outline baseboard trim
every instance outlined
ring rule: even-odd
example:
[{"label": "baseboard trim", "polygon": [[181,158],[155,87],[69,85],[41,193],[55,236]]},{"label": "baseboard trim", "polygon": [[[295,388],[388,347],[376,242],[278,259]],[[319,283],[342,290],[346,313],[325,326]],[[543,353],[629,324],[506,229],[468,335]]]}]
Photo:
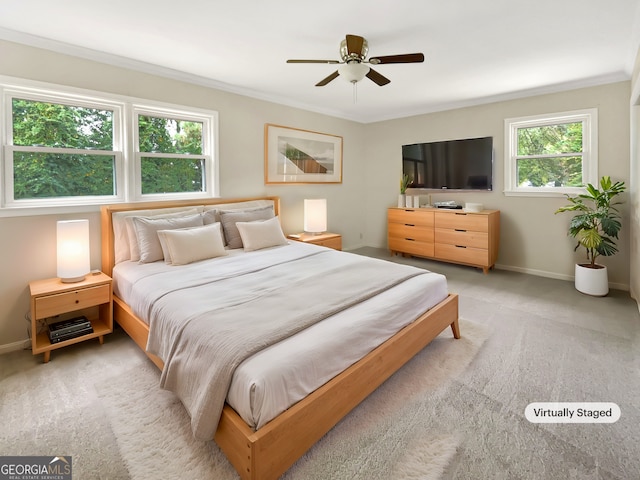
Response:
[{"label": "baseboard trim", "polygon": [[[573,282],[576,278],[572,275],[568,275],[545,271],[499,264],[495,264],[495,268],[498,269],[517,272],[549,278],[564,280]],[[630,291],[630,287],[628,284],[624,284],[609,282],[609,288],[624,291]]]},{"label": "baseboard trim", "polygon": [[8,344],[0,345],[0,355],[11,352],[20,350],[29,349],[31,341],[27,339],[22,341],[15,342]]}]

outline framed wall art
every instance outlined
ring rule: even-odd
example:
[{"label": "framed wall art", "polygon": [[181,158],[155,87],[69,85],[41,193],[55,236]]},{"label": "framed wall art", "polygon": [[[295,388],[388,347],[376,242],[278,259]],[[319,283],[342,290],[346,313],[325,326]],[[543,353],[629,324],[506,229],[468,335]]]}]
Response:
[{"label": "framed wall art", "polygon": [[265,184],[338,183],[342,183],[342,146],[343,138],[339,136],[270,124],[265,124]]}]

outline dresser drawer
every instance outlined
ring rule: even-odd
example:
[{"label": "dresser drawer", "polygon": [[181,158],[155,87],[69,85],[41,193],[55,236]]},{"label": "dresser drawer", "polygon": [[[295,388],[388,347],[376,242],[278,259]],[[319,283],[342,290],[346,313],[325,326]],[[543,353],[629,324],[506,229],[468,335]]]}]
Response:
[{"label": "dresser drawer", "polygon": [[455,262],[481,266],[489,266],[489,253],[487,249],[480,249],[476,248],[444,244],[435,244],[435,254],[436,258]]},{"label": "dresser drawer", "polygon": [[419,256],[430,257],[434,257],[434,244],[431,242],[427,242],[395,237],[389,237],[388,244],[389,249],[393,252],[400,252]]},{"label": "dresser drawer", "polygon": [[35,298],[35,308],[37,319],[45,318],[68,312],[109,302],[111,298],[110,295],[110,285],[106,284],[93,287],[80,289],[72,291]]},{"label": "dresser drawer", "polygon": [[483,249],[487,249],[488,243],[488,232],[479,232],[470,230],[466,231],[437,228],[435,230],[435,243],[464,246]]},{"label": "dresser drawer", "polygon": [[465,230],[484,232],[488,232],[488,219],[487,215],[460,213],[453,213],[435,212],[435,227],[445,229]]},{"label": "dresser drawer", "polygon": [[433,227],[434,223],[434,212],[432,211],[416,209],[388,209],[388,223],[396,223],[420,226]]},{"label": "dresser drawer", "polygon": [[432,228],[427,228],[420,226],[403,224],[393,223],[389,223],[388,228],[388,234],[389,238],[393,238],[408,239],[426,242],[433,243],[434,239],[434,232]]}]

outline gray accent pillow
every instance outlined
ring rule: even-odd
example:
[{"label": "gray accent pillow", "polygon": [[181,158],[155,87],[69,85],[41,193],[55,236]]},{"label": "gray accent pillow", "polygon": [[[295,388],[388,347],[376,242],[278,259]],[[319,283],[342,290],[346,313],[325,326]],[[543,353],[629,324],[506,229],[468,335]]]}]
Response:
[{"label": "gray accent pillow", "polygon": [[202,215],[200,213],[193,215],[180,217],[160,218],[154,218],[134,217],[133,224],[138,242],[140,253],[139,263],[150,263],[163,259],[163,253],[160,241],[157,232],[161,230],[167,230],[199,226],[203,225]]},{"label": "gray accent pillow", "polygon": [[261,220],[266,220],[275,217],[273,206],[268,206],[249,210],[239,211],[219,211],[220,216],[220,220],[222,224],[227,247],[231,249],[242,248],[243,244],[240,234],[236,226],[236,222],[249,222]]}]

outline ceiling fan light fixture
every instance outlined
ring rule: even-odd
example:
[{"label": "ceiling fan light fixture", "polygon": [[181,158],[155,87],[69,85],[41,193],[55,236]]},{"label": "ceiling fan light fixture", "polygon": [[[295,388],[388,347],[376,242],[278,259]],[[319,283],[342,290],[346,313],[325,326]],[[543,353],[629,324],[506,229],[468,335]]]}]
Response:
[{"label": "ceiling fan light fixture", "polygon": [[339,75],[346,80],[351,83],[355,83],[360,81],[366,76],[370,69],[368,65],[361,63],[353,62],[355,63],[346,63],[342,65],[338,68]]}]

